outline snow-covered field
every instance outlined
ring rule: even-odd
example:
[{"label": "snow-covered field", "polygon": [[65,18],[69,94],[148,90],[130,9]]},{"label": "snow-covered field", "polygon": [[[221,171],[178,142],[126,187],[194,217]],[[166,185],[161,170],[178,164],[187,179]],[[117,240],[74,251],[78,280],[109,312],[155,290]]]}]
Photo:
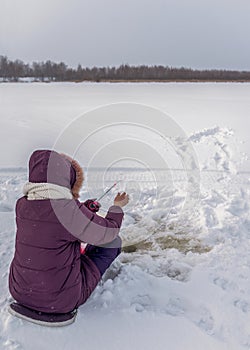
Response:
[{"label": "snow-covered field", "polygon": [[[233,350],[250,349],[250,212],[250,181],[249,148],[250,84],[39,84],[0,84],[1,111],[0,130],[1,153],[0,174],[0,272],[2,277],[0,281],[0,349],[48,350],[53,349],[144,349],[157,349],[186,350],[193,349]],[[14,210],[15,201],[21,194],[22,186],[27,178],[25,166],[29,155],[36,148],[51,148],[64,128],[76,117],[96,106],[123,101],[141,103],[157,108],[167,113],[185,132],[199,160],[200,176],[200,193],[194,208],[186,205],[188,169],[170,160],[167,169],[153,169],[121,167],[86,169],[86,182],[81,194],[83,200],[95,191],[98,195],[115,181],[120,180],[117,189],[124,189],[131,194],[131,202],[127,208],[121,234],[124,242],[124,251],[108,271],[86,304],[80,308],[75,324],[61,329],[50,329],[30,324],[14,318],[6,312],[10,297],[7,286],[9,264],[13,255],[15,233]],[[111,194],[103,202],[102,215],[111,200]],[[136,136],[143,139],[148,135],[139,131]],[[164,146],[159,140],[159,149]]]}]

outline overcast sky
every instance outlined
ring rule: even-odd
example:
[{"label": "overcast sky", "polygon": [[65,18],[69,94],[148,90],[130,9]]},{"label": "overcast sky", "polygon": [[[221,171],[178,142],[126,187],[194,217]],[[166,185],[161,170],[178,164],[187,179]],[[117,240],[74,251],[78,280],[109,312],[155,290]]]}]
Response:
[{"label": "overcast sky", "polygon": [[72,0],[0,0],[0,54],[4,54],[13,59],[19,58],[27,62],[47,60],[62,61],[73,67],[80,63],[84,66],[104,66],[119,65],[123,63],[136,64],[159,64],[179,67],[243,69],[250,70],[250,0],[244,0]]}]

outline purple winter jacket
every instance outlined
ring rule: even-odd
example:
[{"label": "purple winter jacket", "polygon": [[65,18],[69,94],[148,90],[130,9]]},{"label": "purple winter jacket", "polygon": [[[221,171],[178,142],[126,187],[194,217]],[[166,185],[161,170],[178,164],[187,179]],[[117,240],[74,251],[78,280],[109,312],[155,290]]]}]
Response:
[{"label": "purple winter jacket", "polygon": [[[96,245],[101,245],[112,241],[117,237],[123,218],[123,210],[117,206],[111,206],[105,218],[103,218],[92,212],[82,203],[74,199],[70,200],[60,199],[28,200],[27,197],[21,197],[16,204],[16,219],[17,231],[14,257],[10,267],[9,282],[9,290],[14,299],[26,306],[44,312],[60,313],[69,312],[85,302],[101,278],[100,273],[95,264],[86,256],[80,256],[80,241]],[[42,150],[33,152],[29,164],[29,182],[48,182],[67,187],[72,188],[76,178],[70,162],[54,151]]]}]

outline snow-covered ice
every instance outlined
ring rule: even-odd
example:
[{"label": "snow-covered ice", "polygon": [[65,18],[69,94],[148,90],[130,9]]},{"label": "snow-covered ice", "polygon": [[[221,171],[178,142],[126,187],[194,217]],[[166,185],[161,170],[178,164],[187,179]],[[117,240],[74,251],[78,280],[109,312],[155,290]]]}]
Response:
[{"label": "snow-covered ice", "polygon": [[[250,203],[249,140],[250,84],[70,84],[0,84],[2,114],[0,124],[2,157],[0,167],[0,273],[2,277],[0,281],[0,349],[22,349],[26,350],[73,349],[156,349],[187,350],[191,349],[236,350],[250,349],[250,218],[249,207]],[[200,194],[195,209],[185,206],[185,216],[182,209],[186,199],[186,169],[153,169],[157,174],[157,184],[153,181],[150,173],[144,169],[128,169],[113,168],[105,174],[106,186],[122,178],[117,188],[129,190],[138,189],[135,184],[140,182],[140,197],[133,196],[127,209],[121,234],[124,242],[124,251],[107,272],[87,303],[80,308],[75,324],[61,329],[50,329],[26,323],[7,314],[7,305],[11,299],[7,286],[9,265],[13,255],[15,232],[14,207],[16,199],[21,196],[22,186],[27,178],[26,161],[33,149],[39,147],[50,148],[60,132],[75,116],[104,103],[124,101],[146,103],[167,112],[183,127],[199,159],[200,175]],[[97,169],[90,173],[88,181],[99,195],[103,190],[98,180],[103,169]],[[89,196],[89,189],[84,186],[81,195],[82,200]],[[105,210],[112,195],[102,202]]]}]

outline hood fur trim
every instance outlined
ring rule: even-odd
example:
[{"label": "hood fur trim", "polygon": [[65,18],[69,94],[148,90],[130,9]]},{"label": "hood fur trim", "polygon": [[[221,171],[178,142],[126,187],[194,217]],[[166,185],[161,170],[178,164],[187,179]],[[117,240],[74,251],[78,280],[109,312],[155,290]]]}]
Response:
[{"label": "hood fur trim", "polygon": [[75,160],[73,159],[69,156],[65,154],[61,153],[61,156],[68,160],[70,162],[76,173],[76,180],[71,190],[73,197],[76,199],[80,197],[79,193],[83,183],[84,179],[84,175],[83,170],[79,163]]}]

